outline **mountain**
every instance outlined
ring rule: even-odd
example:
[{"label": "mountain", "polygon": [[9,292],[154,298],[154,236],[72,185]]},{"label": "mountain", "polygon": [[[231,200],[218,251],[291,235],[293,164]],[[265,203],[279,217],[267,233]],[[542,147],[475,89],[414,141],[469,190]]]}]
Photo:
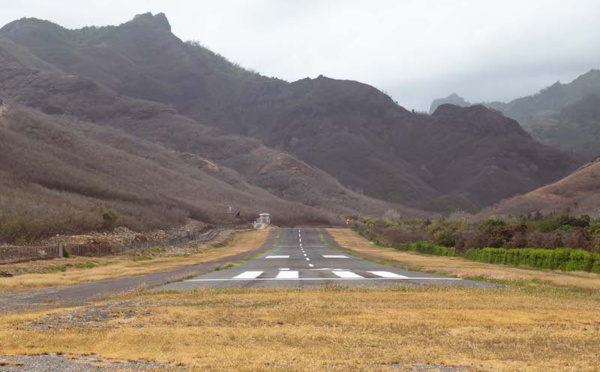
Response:
[{"label": "mountain", "polygon": [[449,104],[461,107],[466,107],[471,106],[471,103],[467,101],[462,97],[455,93],[453,93],[445,98],[435,99],[432,103],[430,108],[429,113],[432,114],[436,111],[438,107],[444,104]]},{"label": "mountain", "polygon": [[[215,128],[221,139],[236,138],[233,142],[243,144],[242,157],[263,156],[269,151],[258,152],[247,150],[257,141],[310,167],[321,169],[346,187],[376,198],[433,210],[477,209],[518,193],[526,192],[564,176],[576,166],[577,161],[570,155],[538,144],[512,121],[481,107],[471,111],[445,109],[430,116],[412,113],[394,103],[390,97],[365,84],[322,77],[289,83],[245,70],[195,43],[185,43],[171,33],[169,22],[163,14],[154,15],[147,13],[119,26],[68,30],[46,21],[23,19],[7,25],[0,30],[1,37],[35,56],[37,68],[49,72],[53,68],[66,74],[84,78],[125,98],[156,102],[153,109],[176,120],[184,129],[173,130],[173,123],[153,121],[152,125],[134,126],[110,119],[100,118],[106,125],[117,126],[131,134],[182,151],[197,153],[218,163],[233,167],[250,182],[292,199],[304,193],[298,192],[292,197],[265,175],[261,181],[247,171],[249,160],[231,159],[236,146],[194,138],[192,127],[201,127],[204,134],[209,133],[207,126]],[[36,106],[51,112],[54,105],[46,102],[47,107]],[[22,58],[21,63],[31,63]]]},{"label": "mountain", "polygon": [[522,215],[539,212],[545,215],[555,212],[560,213],[568,211],[573,215],[580,215],[587,214],[596,218],[600,217],[600,158],[586,164],[576,171],[560,181],[535,190],[524,195],[515,197],[504,201],[495,207],[485,211],[484,215]]},{"label": "mountain", "polygon": [[209,223],[222,223],[228,220],[227,211],[230,204],[250,220],[260,211],[270,211],[278,224],[294,224],[310,222],[334,223],[338,214],[365,214],[380,215],[392,208],[406,215],[423,216],[421,212],[361,195],[346,189],[331,176],[286,153],[268,148],[256,139],[223,133],[179,114],[171,107],[155,102],[124,96],[97,82],[67,73],[39,59],[27,49],[4,38],[0,38],[0,137],[0,195],[0,241],[32,240],[60,232],[79,232],[102,227],[104,211],[113,210],[118,214],[118,223],[136,229],[165,228],[178,224],[189,217]]},{"label": "mountain", "polygon": [[[591,70],[567,84],[562,84],[558,82],[534,95],[516,99],[507,103],[497,102],[481,103],[485,106],[499,111],[508,117],[516,120],[538,141],[574,154],[579,158],[585,160],[590,160],[600,155],[600,119],[598,115],[598,108],[600,93],[600,70]],[[432,111],[443,103],[449,103],[461,106],[471,105],[455,93],[446,98],[435,100],[432,104]]]},{"label": "mountain", "polygon": [[580,76],[570,83],[564,84],[557,82],[551,86],[541,90],[538,94],[516,99],[508,103],[494,102],[485,105],[503,112],[507,116],[516,120],[526,127],[529,119],[532,115],[547,113],[556,113],[568,106],[573,104],[589,95],[600,95],[600,70],[592,70]]},{"label": "mountain", "polygon": [[526,128],[534,137],[547,144],[568,151],[572,151],[587,159],[593,159],[600,156],[600,95],[588,95],[580,100],[563,108],[559,112],[553,113],[542,113],[531,116],[527,122]]}]

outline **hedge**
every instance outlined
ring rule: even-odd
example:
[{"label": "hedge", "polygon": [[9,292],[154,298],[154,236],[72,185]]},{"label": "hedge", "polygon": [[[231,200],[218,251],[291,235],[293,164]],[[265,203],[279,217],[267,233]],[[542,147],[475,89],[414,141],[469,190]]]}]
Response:
[{"label": "hedge", "polygon": [[481,262],[510,265],[519,266],[528,266],[534,268],[569,271],[585,271],[589,272],[600,273],[600,254],[591,253],[583,250],[566,248],[554,249],[539,249],[529,248],[515,249],[493,248],[485,248],[481,249],[470,249],[464,255],[465,258]]},{"label": "hedge", "polygon": [[448,256],[452,257],[456,256],[455,248],[450,248],[433,244],[425,241],[421,242],[415,243],[403,243],[394,245],[395,249],[403,251],[408,251],[440,256]]}]

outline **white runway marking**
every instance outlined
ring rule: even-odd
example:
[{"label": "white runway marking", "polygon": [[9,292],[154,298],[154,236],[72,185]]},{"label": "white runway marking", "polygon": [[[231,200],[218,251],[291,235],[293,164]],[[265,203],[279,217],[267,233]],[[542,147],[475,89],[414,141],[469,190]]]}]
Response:
[{"label": "white runway marking", "polygon": [[288,258],[291,256],[287,255],[273,255],[271,256],[266,256],[266,259],[281,259]]},{"label": "white runway marking", "polygon": [[348,278],[360,278],[364,279],[365,278],[361,276],[350,271],[333,271],[334,274],[341,278],[347,279]]},{"label": "white runway marking", "polygon": [[[411,278],[366,278],[362,277],[356,278],[343,278],[299,278],[294,280],[317,281],[331,281],[340,280],[361,279],[365,281],[392,280],[413,280],[417,281],[421,280],[426,281],[459,281],[464,279],[458,278],[431,278],[427,277]],[[226,279],[195,279],[185,280],[185,282],[204,282],[227,281],[239,281],[240,279],[236,278],[230,279],[224,278]],[[250,280],[259,281],[272,281],[281,280],[283,279],[271,278],[256,278]]]},{"label": "white runway marking", "polygon": [[309,264],[309,267],[314,267],[314,265],[313,264]]},{"label": "white runway marking", "polygon": [[298,279],[299,277],[299,272],[297,271],[280,271],[277,276],[276,278],[279,279]]},{"label": "white runway marking", "polygon": [[390,272],[382,271],[370,271],[368,272],[378,276],[386,278],[408,278],[408,277],[394,273]]},{"label": "white runway marking", "polygon": [[310,258],[306,257],[306,260],[309,261],[310,261]]},{"label": "white runway marking", "polygon": [[247,271],[234,277],[233,279],[255,279],[263,273],[263,271]]},{"label": "white runway marking", "polygon": [[287,270],[290,270],[290,268],[281,268],[278,270],[285,270],[283,271]]},{"label": "white runway marking", "polygon": [[347,256],[343,255],[323,255],[323,258],[348,258]]}]

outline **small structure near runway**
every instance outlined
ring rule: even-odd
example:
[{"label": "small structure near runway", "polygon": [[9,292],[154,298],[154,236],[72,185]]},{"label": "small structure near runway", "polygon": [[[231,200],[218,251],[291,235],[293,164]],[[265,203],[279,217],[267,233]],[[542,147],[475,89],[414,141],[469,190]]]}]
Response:
[{"label": "small structure near runway", "polygon": [[271,223],[271,215],[268,213],[259,213],[259,218],[255,221],[254,226],[255,229],[260,229],[267,228]]}]

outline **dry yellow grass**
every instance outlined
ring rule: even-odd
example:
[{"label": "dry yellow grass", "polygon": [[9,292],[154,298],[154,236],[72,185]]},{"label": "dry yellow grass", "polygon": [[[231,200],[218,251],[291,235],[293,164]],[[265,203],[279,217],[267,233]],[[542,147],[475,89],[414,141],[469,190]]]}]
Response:
[{"label": "dry yellow grass", "polygon": [[[218,248],[207,248],[199,253],[183,257],[181,255],[158,257],[151,260],[136,260],[127,255],[99,258],[84,258],[52,260],[43,263],[43,265],[65,265],[65,263],[78,263],[93,262],[98,266],[91,268],[77,268],[76,266],[65,271],[40,274],[27,274],[0,279],[0,292],[61,286],[118,278],[143,275],[156,272],[169,271],[182,267],[197,264],[211,262],[256,249],[265,243],[269,233],[268,229],[259,231],[248,231],[237,233],[231,241],[226,246]],[[39,265],[39,263],[27,263],[31,265]]]},{"label": "dry yellow grass", "polygon": [[377,257],[388,261],[392,264],[410,266],[425,271],[443,273],[463,278],[476,277],[491,279],[513,281],[526,281],[594,290],[600,290],[600,275],[586,272],[568,272],[541,270],[482,263],[455,257],[442,257],[397,251],[391,248],[384,248],[376,246],[352,230],[346,229],[327,229],[341,246],[354,252],[358,255],[368,255]]},{"label": "dry yellow grass", "polygon": [[[268,370],[386,370],[397,365],[405,369],[421,363],[474,367],[478,370],[579,371],[597,371],[600,364],[600,297],[575,295],[569,292],[494,290],[436,287],[367,290],[338,290],[334,288],[315,290],[205,290],[176,294],[148,294],[124,297],[105,305],[117,314],[103,321],[88,323],[79,318],[60,327],[61,316],[47,316],[48,311],[0,315],[0,349],[4,355],[49,353],[96,354],[116,360],[145,359],[163,363],[182,364],[195,370],[238,370],[245,371]],[[90,309],[56,309],[50,313],[81,312]],[[55,324],[52,329],[41,329],[30,326],[37,323]],[[130,319],[120,315],[127,311],[135,314]]]}]

